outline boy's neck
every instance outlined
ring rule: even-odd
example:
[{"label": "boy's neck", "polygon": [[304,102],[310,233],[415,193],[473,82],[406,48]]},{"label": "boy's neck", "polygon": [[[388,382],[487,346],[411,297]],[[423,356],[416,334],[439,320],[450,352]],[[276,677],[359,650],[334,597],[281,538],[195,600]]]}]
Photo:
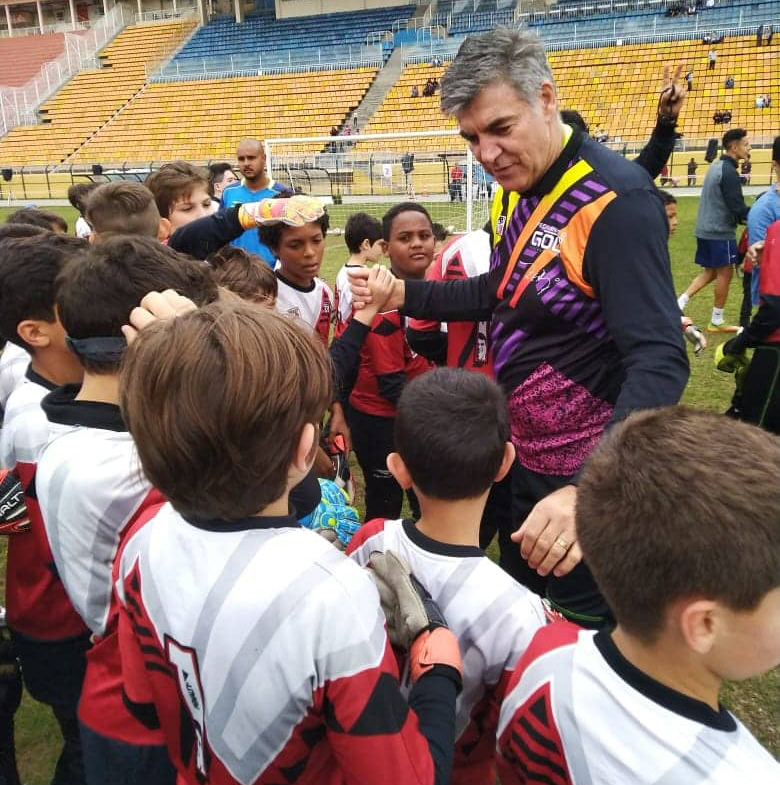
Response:
[{"label": "boy's neck", "polygon": [[479,547],[479,530],[487,496],[487,493],[477,498],[451,501],[425,497],[417,493],[422,515],[415,525],[418,530],[431,539],[444,544],[471,546]]},{"label": "boy's neck", "polygon": [[361,252],[356,254],[351,254],[346,262],[346,266],[366,266],[367,262]]},{"label": "boy's neck", "polygon": [[256,513],[255,517],[285,517],[290,514],[289,499],[289,489],[286,489],[280,497]]},{"label": "boy's neck", "polygon": [[404,280],[425,280],[425,272],[423,271],[421,275],[413,276],[409,275],[396,268],[393,264],[391,259],[391,271],[395,277]]},{"label": "boy's neck", "polygon": [[611,634],[612,640],[622,655],[635,667],[656,681],[682,694],[704,703],[715,711],[719,710],[719,692],[722,680],[706,666],[700,657],[686,647],[673,641],[664,633],[653,644],[645,644],[618,626]]},{"label": "boy's neck", "polygon": [[51,384],[58,386],[81,382],[81,368],[73,356],[64,357],[57,353],[48,353],[44,350],[38,350],[35,354],[31,354],[31,367],[33,372]]},{"label": "boy's neck", "polygon": [[304,278],[300,276],[292,274],[283,266],[280,266],[279,271],[280,276],[290,283],[302,289],[311,289],[314,279],[315,278]]},{"label": "boy's neck", "polygon": [[119,405],[119,374],[109,374],[101,375],[85,373],[80,390],[76,396],[76,400],[81,401],[95,402]]}]

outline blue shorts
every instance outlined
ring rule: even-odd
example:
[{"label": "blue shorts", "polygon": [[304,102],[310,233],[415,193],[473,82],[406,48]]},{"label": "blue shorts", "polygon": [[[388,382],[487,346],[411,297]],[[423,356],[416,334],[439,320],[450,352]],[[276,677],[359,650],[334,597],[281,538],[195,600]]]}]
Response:
[{"label": "blue shorts", "polygon": [[697,244],[697,248],[695,258],[695,263],[705,268],[720,268],[737,264],[738,260],[737,255],[737,245],[736,240],[712,240],[696,238]]}]

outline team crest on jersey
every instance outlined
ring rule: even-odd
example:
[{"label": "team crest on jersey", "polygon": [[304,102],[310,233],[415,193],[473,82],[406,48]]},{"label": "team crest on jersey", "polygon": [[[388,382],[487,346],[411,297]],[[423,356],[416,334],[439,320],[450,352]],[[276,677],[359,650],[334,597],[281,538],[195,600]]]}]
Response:
[{"label": "team crest on jersey", "polygon": [[505,228],[507,217],[503,214],[497,218],[495,231],[498,236],[502,236]]},{"label": "team crest on jersey", "polygon": [[301,319],[302,317],[301,311],[299,307],[295,306],[294,307],[287,309],[286,313],[294,317]]},{"label": "team crest on jersey", "polygon": [[531,247],[552,251],[554,253],[558,253],[561,239],[558,228],[540,222],[537,229],[533,232],[530,242]]}]

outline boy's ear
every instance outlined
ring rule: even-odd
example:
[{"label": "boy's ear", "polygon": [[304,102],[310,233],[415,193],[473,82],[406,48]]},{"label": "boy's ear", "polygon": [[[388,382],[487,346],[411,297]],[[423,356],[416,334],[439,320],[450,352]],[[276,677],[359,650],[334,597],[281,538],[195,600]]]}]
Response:
[{"label": "boy's ear", "polygon": [[504,478],[510,470],[514,462],[516,453],[514,445],[510,442],[506,442],[504,448],[504,453],[502,461],[498,471],[494,479],[494,482],[499,482],[504,479]]},{"label": "boy's ear", "polygon": [[387,457],[386,462],[388,469],[394,478],[398,483],[402,489],[407,490],[412,487],[412,478],[401,456],[397,452],[392,452]]},{"label": "boy's ear", "polygon": [[22,340],[34,350],[43,349],[47,348],[51,343],[51,324],[41,320],[24,320],[17,325],[17,334]]},{"label": "boy's ear", "polygon": [[697,654],[704,655],[711,651],[721,630],[721,617],[718,611],[718,604],[714,601],[706,599],[699,599],[695,600],[685,600],[671,607],[670,612],[677,616],[677,624],[686,646]]},{"label": "boy's ear", "polygon": [[298,443],[293,455],[293,468],[303,476],[312,468],[318,445],[318,429],[313,423],[307,423],[302,428]]},{"label": "boy's ear", "polygon": [[371,244],[368,238],[364,238],[359,247],[360,252],[365,253],[370,252]]},{"label": "boy's ear", "polygon": [[158,233],[157,237],[158,241],[163,242],[169,238],[171,234],[171,225],[170,221],[166,218],[161,217],[159,222]]}]

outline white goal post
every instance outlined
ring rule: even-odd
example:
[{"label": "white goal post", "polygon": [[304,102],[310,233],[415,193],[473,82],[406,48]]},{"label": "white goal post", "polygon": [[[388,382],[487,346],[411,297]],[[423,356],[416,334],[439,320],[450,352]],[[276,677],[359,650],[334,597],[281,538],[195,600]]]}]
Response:
[{"label": "white goal post", "polygon": [[488,219],[492,182],[457,131],[443,131],[303,137],[267,139],[265,145],[267,169],[276,181],[301,191],[328,200],[333,229],[343,229],[347,216],[358,211],[365,211],[380,217],[393,204],[410,199],[425,205],[434,222],[440,223],[453,234],[479,229]]}]

